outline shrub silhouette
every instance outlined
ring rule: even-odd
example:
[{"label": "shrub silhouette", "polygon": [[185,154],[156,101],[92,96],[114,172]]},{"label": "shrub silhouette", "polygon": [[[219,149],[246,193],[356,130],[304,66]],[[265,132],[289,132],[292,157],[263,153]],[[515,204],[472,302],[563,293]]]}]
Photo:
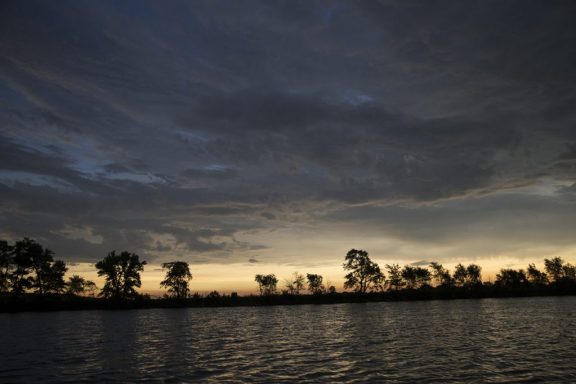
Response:
[{"label": "shrub silhouette", "polygon": [[288,293],[293,295],[297,295],[301,292],[300,291],[304,289],[305,285],[305,277],[301,274],[297,272],[294,272],[291,277],[290,279],[286,279],[286,287],[288,291]]}]

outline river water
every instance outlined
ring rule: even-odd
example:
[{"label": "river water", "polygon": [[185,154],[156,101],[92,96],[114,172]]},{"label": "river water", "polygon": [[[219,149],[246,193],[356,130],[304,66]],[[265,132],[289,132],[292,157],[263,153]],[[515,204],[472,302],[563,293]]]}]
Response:
[{"label": "river water", "polygon": [[548,298],[499,299],[260,307],[169,309],[0,314],[0,383],[23,382],[148,382],[169,383],[192,382],[320,382],[324,383],[413,382],[423,383],[476,382],[576,382],[576,297],[552,297]]}]

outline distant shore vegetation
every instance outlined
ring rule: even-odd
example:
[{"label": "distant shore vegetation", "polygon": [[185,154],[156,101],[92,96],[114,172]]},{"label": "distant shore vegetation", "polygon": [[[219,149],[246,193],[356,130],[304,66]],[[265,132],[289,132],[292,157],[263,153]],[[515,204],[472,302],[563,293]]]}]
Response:
[{"label": "distant shore vegetation", "polygon": [[56,259],[54,253],[29,237],[12,243],[0,239],[0,311],[79,309],[221,306],[336,303],[378,301],[448,299],[556,295],[576,295],[576,267],[559,257],[544,259],[544,270],[540,270],[532,263],[524,269],[501,268],[494,281],[482,281],[481,268],[478,264],[457,264],[452,272],[436,261],[426,265],[411,265],[387,264],[381,267],[371,259],[367,251],[352,249],[346,254],[343,262],[344,278],[344,291],[338,292],[335,286],[320,275],[296,272],[281,282],[273,273],[255,275],[254,280],[260,295],[240,296],[236,293],[224,294],[214,291],[207,294],[191,293],[190,282],[193,277],[188,262],[176,261],[161,264],[166,277],[159,284],[167,293],[161,298],[152,298],[137,291],[141,286],[141,275],[147,263],[134,253],[112,251],[94,265],[98,275],[104,278],[104,285],[98,288],[94,282],[77,275],[66,276],[68,268],[64,261]]}]

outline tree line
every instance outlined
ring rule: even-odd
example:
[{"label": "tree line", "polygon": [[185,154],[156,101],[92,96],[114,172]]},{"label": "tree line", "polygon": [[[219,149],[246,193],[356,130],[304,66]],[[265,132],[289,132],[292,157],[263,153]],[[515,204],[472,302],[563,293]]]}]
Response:
[{"label": "tree line", "polygon": [[[412,265],[386,264],[383,269],[363,250],[352,249],[346,254],[343,265],[345,273],[344,289],[358,294],[391,293],[416,291],[423,292],[433,289],[444,292],[457,291],[472,291],[487,288],[514,291],[547,287],[576,287],[576,267],[558,257],[544,260],[544,271],[539,270],[534,264],[529,264],[526,269],[501,268],[494,282],[482,282],[481,266],[476,264],[456,265],[452,272],[436,261],[425,265]],[[141,260],[137,254],[125,251],[119,252],[113,251],[95,264],[98,276],[104,277],[104,286],[98,291],[95,283],[78,275],[70,276],[66,281],[65,276],[68,268],[65,262],[54,258],[54,252],[31,239],[25,238],[12,244],[0,239],[0,293],[10,293],[14,298],[30,292],[40,295],[71,295],[96,296],[116,300],[134,299],[141,296],[136,289],[141,287],[141,275],[147,262]],[[261,297],[271,297],[276,295],[287,296],[298,296],[305,291],[316,297],[336,294],[336,287],[329,282],[324,282],[322,275],[295,272],[284,281],[284,288],[278,292],[278,278],[273,274],[256,274],[255,279]],[[192,279],[189,264],[183,261],[174,261],[162,264],[165,276],[159,285],[167,291],[165,297],[180,300],[191,298],[189,284]],[[212,301],[223,298],[216,290],[205,296]]]},{"label": "tree line", "polygon": [[[12,244],[4,240],[0,240],[0,293],[10,293],[14,298],[27,293],[33,293],[41,295],[50,295],[59,294],[95,296],[98,289],[95,283],[78,275],[74,275],[65,280],[65,275],[69,268],[63,260],[54,260],[54,252],[27,237]],[[119,253],[112,251],[106,257],[95,264],[98,276],[104,277],[105,282],[98,295],[104,298],[120,300],[137,298],[139,294],[136,289],[141,287],[141,275],[147,262],[141,261],[137,254],[124,251]],[[166,273],[165,279],[159,284],[172,296],[178,298],[186,298],[189,294],[189,287],[188,283],[192,278],[188,263],[180,261],[161,264]]]},{"label": "tree line", "polygon": [[[544,260],[545,271],[541,271],[533,264],[529,264],[526,270],[518,269],[503,268],[497,274],[494,282],[483,282],[481,273],[482,269],[479,265],[475,264],[464,265],[460,263],[456,265],[452,273],[439,262],[431,262],[425,266],[386,264],[383,271],[377,263],[370,259],[368,251],[352,249],[346,254],[343,269],[348,272],[345,276],[344,288],[360,294],[371,292],[385,292],[405,290],[421,290],[431,288],[452,289],[476,289],[484,285],[505,288],[540,287],[550,285],[562,285],[566,286],[576,284],[576,266],[566,262],[559,257]],[[255,276],[261,295],[271,295],[277,293],[278,280],[274,274]],[[312,294],[334,293],[335,289],[332,285],[327,292],[322,284],[322,276],[307,274],[308,288]],[[295,271],[292,278],[286,281],[287,290],[282,290],[283,294],[298,294],[304,286],[304,276]]]}]

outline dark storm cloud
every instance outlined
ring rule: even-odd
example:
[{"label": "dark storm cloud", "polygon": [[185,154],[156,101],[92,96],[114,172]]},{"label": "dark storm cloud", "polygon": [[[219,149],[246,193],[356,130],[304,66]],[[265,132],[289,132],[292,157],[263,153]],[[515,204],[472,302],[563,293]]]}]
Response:
[{"label": "dark storm cloud", "polygon": [[[30,235],[44,240],[71,260],[96,260],[107,250],[125,247],[158,258],[175,252],[197,260],[238,261],[249,257],[241,253],[266,248],[261,244],[248,244],[237,239],[239,233],[253,233],[271,225],[286,226],[302,220],[330,220],[347,212],[350,204],[364,206],[362,228],[376,223],[402,238],[435,239],[442,230],[457,228],[470,217],[452,215],[450,206],[426,217],[430,205],[499,191],[554,180],[570,185],[575,180],[576,110],[576,47],[575,4],[568,1],[492,1],[250,2],[212,1],[208,2],[6,1],[0,7],[0,153],[1,235],[15,237]],[[410,203],[430,226],[421,229],[406,210],[391,216],[376,206]],[[568,199],[574,189],[566,186],[551,199]],[[500,199],[489,209],[499,211],[510,203]],[[557,212],[554,204],[545,206],[543,212]]]}]

